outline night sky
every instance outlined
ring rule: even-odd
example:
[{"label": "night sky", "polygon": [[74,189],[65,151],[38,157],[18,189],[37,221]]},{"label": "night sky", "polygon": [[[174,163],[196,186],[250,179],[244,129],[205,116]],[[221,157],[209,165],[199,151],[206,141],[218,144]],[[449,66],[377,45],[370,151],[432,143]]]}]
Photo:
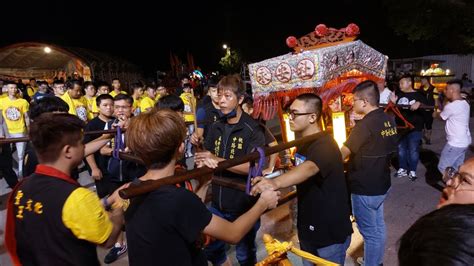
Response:
[{"label": "night sky", "polygon": [[0,46],[26,41],[38,41],[65,46],[89,48],[124,58],[142,67],[147,75],[152,75],[157,70],[168,70],[170,50],[176,54],[185,62],[187,50],[194,56],[195,64],[205,71],[217,70],[219,60],[225,53],[221,44],[226,43],[240,52],[246,62],[254,62],[281,55],[290,51],[285,42],[286,37],[292,35],[299,37],[312,31],[317,24],[323,23],[330,27],[341,28],[352,22],[358,24],[361,30],[359,39],[392,58],[396,58],[439,53],[434,45],[421,42],[410,42],[403,36],[397,36],[387,23],[387,11],[379,1],[313,1],[309,4],[304,1],[266,1],[261,3],[256,1],[223,1],[219,3],[202,1],[167,1],[165,6],[164,1],[140,1],[134,0],[123,3],[97,0],[88,1],[37,1],[26,4],[21,1],[9,1],[3,8]]}]

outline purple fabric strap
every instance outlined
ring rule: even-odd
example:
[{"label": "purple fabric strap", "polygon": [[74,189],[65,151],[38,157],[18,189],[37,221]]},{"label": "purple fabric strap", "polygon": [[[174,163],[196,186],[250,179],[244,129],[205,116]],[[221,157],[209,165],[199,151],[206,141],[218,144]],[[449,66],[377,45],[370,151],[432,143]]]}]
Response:
[{"label": "purple fabric strap", "polygon": [[262,176],[262,173],[263,167],[265,163],[265,154],[264,149],[260,147],[257,147],[252,150],[252,152],[258,151],[260,155],[257,166],[255,165],[255,161],[250,161],[249,172],[246,185],[246,192],[249,196],[250,195],[251,185],[251,179],[257,176]]},{"label": "purple fabric strap", "polygon": [[121,129],[118,125],[117,130],[117,132],[115,136],[115,143],[114,148],[112,152],[112,156],[117,159],[121,159],[119,157],[119,153],[122,148],[123,150],[122,135]]}]

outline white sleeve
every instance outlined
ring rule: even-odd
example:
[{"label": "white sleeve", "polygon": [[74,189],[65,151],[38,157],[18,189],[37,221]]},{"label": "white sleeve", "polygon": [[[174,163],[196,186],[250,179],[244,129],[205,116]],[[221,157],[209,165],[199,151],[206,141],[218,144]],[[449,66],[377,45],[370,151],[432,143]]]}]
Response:
[{"label": "white sleeve", "polygon": [[451,115],[453,111],[452,109],[453,105],[453,103],[448,103],[440,114],[440,116],[443,120],[447,120]]}]

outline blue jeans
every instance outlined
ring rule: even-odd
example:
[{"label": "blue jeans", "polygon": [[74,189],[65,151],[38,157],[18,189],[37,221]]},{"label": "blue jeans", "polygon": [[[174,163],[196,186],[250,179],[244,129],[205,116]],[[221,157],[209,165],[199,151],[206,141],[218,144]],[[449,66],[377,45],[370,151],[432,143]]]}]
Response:
[{"label": "blue jeans", "polygon": [[387,194],[384,195],[370,196],[351,194],[353,214],[355,218],[358,228],[364,240],[364,265],[366,266],[379,265],[383,263],[383,258],[386,239],[386,229],[384,219],[384,201]]},{"label": "blue jeans", "polygon": [[[256,249],[256,245],[255,240],[257,232],[260,226],[260,220],[258,220],[254,226],[241,240],[236,246],[236,255],[237,259],[241,265],[253,265],[257,262]],[[227,258],[226,253],[226,243],[219,240],[217,240],[212,242],[205,248],[205,252],[208,260],[214,265],[220,265],[225,262]],[[211,206],[209,209],[212,213],[227,220],[231,222],[235,221],[240,215],[236,215],[223,212]]]},{"label": "blue jeans", "polygon": [[400,168],[410,171],[416,171],[417,166],[419,159],[419,147],[422,136],[422,131],[412,131],[400,139],[399,146],[398,144],[399,164]]},{"label": "blue jeans", "polygon": [[[314,255],[329,261],[340,264],[340,265],[344,265],[347,250],[350,245],[351,239],[351,235],[349,235],[343,243],[335,244],[320,248],[313,247],[311,243],[307,243],[303,241],[300,241],[300,245],[301,249]],[[303,259],[303,265],[310,266],[314,264]]]},{"label": "blue jeans", "polygon": [[441,153],[438,166],[439,171],[443,174],[444,174],[445,169],[448,167],[453,167],[457,170],[459,170],[459,167],[464,163],[465,155],[467,148],[467,147],[463,148],[451,146],[447,142]]}]

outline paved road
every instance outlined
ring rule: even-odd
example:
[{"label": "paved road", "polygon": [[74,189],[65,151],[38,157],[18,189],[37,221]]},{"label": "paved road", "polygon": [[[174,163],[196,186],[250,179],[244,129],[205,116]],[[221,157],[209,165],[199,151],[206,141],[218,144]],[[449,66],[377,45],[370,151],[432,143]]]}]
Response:
[{"label": "paved road", "polygon": [[[402,234],[422,215],[434,210],[440,195],[439,186],[436,182],[437,174],[436,166],[439,154],[445,143],[444,123],[440,121],[434,121],[432,145],[424,145],[421,154],[421,162],[418,166],[417,173],[420,178],[413,183],[407,179],[400,179],[392,178],[392,187],[385,203],[385,220],[387,224],[388,237],[384,261],[384,265],[397,265],[397,242]],[[267,255],[261,240],[262,233],[269,233],[281,241],[292,241],[297,245],[297,238],[294,233],[289,213],[288,203],[262,216],[262,225],[257,237],[258,247],[258,260],[262,259]],[[3,203],[0,207],[0,266],[10,266],[11,264],[3,247],[3,232],[5,216],[4,202],[9,191],[3,179],[0,182],[0,199]],[[363,254],[363,244],[362,239],[354,223],[354,232],[346,260],[346,265],[357,265],[354,260]],[[124,256],[112,265],[128,265],[128,257]],[[106,253],[104,249],[98,247],[99,259],[102,261]],[[290,254],[290,258],[295,265],[301,265],[301,260]],[[80,181],[84,183],[90,182],[88,176],[83,176]],[[471,132],[474,132],[474,119],[470,119]],[[468,152],[467,157],[473,157],[474,153]],[[235,257],[232,247],[229,252]],[[234,257],[233,264],[237,265]]]}]

